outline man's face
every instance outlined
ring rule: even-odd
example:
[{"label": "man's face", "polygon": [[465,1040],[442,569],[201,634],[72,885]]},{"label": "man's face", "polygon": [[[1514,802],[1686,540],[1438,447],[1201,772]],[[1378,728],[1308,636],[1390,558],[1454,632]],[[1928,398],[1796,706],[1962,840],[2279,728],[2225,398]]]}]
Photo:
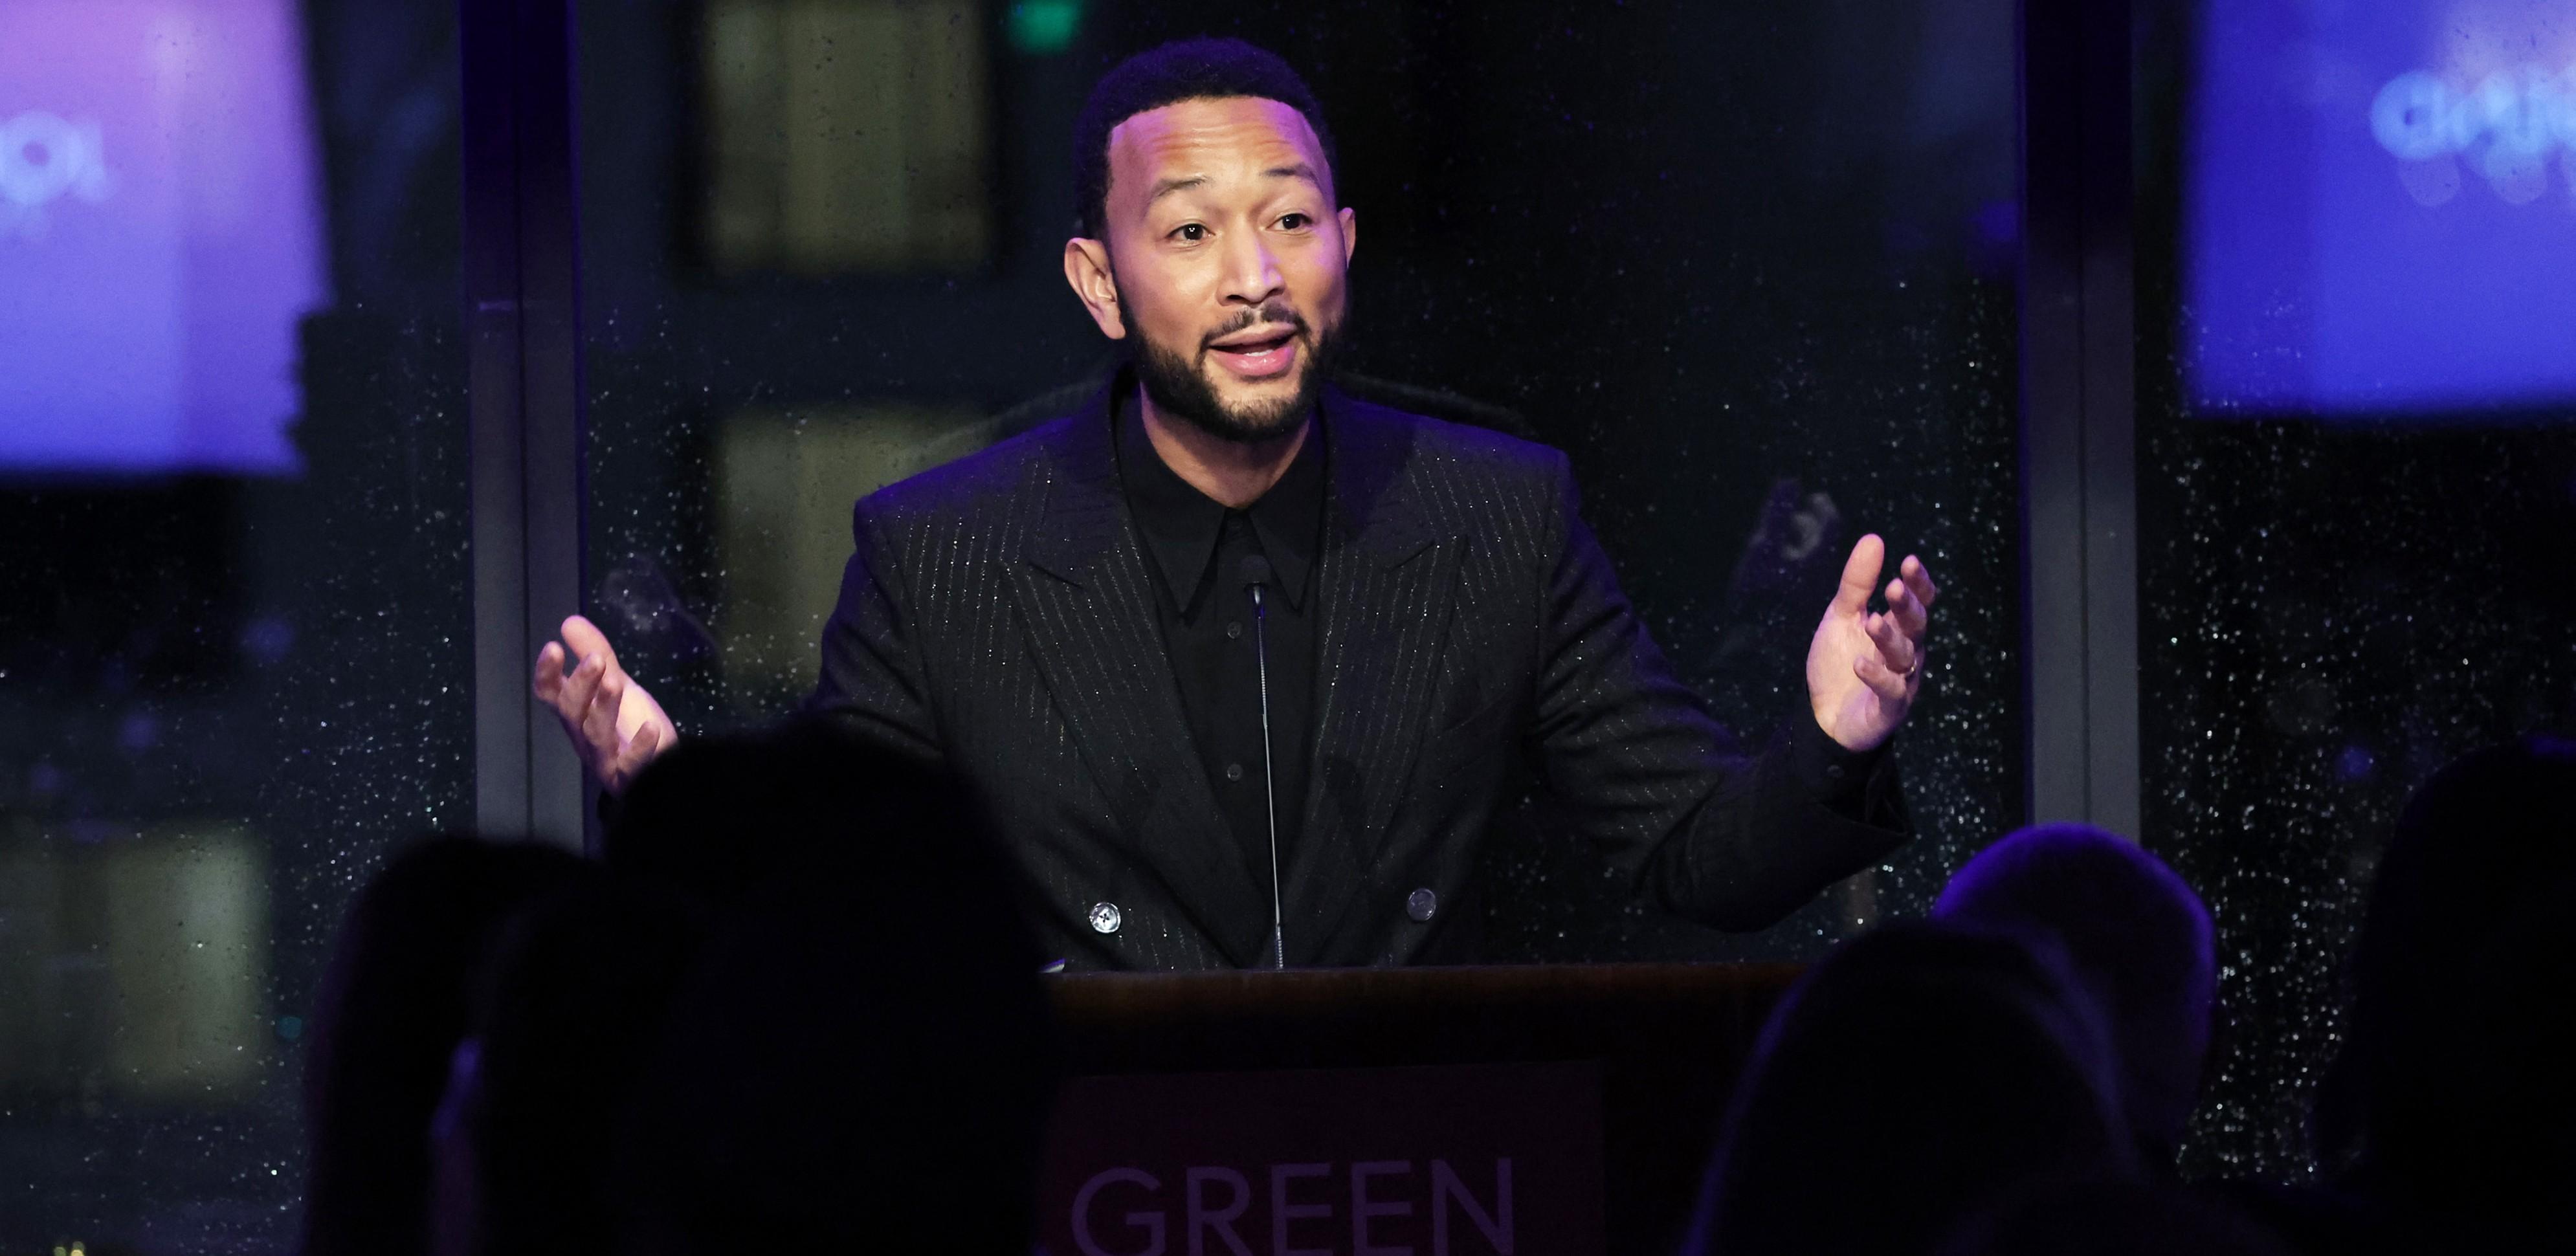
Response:
[{"label": "man's face", "polygon": [[1156,405],[1222,438],[1250,442],[1285,435],[1301,424],[1323,379],[1320,364],[1345,316],[1347,263],[1354,241],[1351,211],[1337,209],[1322,148],[1302,115],[1286,104],[1258,97],[1185,101],[1130,117],[1111,132],[1104,249],[1096,259],[1075,240],[1067,248],[1068,275],[1106,335],[1136,338],[1139,374]]}]

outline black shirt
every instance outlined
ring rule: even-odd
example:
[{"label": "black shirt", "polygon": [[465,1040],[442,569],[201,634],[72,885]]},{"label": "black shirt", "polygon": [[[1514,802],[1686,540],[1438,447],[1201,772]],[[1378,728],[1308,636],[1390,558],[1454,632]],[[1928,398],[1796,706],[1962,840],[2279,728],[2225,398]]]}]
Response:
[{"label": "black shirt", "polygon": [[[1283,873],[1299,832],[1308,775],[1317,622],[1312,571],[1320,548],[1326,473],[1324,425],[1316,421],[1282,478],[1246,510],[1229,509],[1182,480],[1153,449],[1132,390],[1118,399],[1114,410],[1120,479],[1158,590],[1157,614],[1189,727],[1221,811],[1258,885],[1271,887],[1270,794],[1265,789],[1261,670],[1255,650],[1266,642],[1271,776],[1275,781],[1279,867]],[[1264,556],[1273,571],[1265,619],[1257,625],[1251,600],[1239,574],[1244,556]]]}]

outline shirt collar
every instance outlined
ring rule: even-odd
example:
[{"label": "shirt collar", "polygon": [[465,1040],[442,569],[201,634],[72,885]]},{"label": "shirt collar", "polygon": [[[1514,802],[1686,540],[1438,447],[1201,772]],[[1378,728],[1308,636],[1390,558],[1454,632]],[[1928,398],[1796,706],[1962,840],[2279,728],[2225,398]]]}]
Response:
[{"label": "shirt collar", "polygon": [[[1145,430],[1135,390],[1120,388],[1113,408],[1120,479],[1142,538],[1178,610],[1187,612],[1197,605],[1213,575],[1214,559],[1229,509],[1187,483],[1160,458]],[[1320,533],[1325,494],[1324,424],[1318,420],[1280,480],[1245,511],[1261,550],[1278,577],[1280,592],[1292,609],[1300,610]]]}]

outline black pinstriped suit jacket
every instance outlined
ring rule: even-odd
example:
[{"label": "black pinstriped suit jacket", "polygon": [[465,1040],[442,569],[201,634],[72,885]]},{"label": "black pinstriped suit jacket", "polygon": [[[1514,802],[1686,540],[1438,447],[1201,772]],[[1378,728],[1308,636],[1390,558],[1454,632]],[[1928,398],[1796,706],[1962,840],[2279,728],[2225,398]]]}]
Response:
[{"label": "black pinstriped suit jacket", "polygon": [[[1727,929],[1763,927],[1903,841],[1902,809],[1885,763],[1832,807],[1815,786],[1834,751],[1811,723],[1761,756],[1744,755],[1667,668],[1579,514],[1566,459],[1556,450],[1327,393],[1328,500],[1315,588],[1319,601],[1311,779],[1300,838],[1282,875],[1287,959],[1294,966],[1471,960],[1482,937],[1477,849],[1496,810],[1535,778],[1589,838],[1637,873],[1640,891],[1669,910]],[[855,552],[823,641],[821,681],[811,706],[900,751],[944,764],[979,798],[1035,888],[1040,937],[1073,968],[1188,969],[1259,964],[1268,947],[1271,891],[1247,870],[1192,743],[1150,600],[1155,594],[1119,488],[1105,388],[1077,413],[865,498],[854,510]]]}]

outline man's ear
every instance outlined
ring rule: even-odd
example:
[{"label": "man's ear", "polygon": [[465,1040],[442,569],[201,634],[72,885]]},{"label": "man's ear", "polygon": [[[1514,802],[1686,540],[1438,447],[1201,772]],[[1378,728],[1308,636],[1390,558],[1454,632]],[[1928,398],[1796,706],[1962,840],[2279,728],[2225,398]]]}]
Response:
[{"label": "man's ear", "polygon": [[1354,209],[1342,206],[1337,212],[1345,256],[1346,269],[1356,246],[1356,219]]},{"label": "man's ear", "polygon": [[1118,306],[1119,297],[1106,246],[1102,241],[1074,236],[1067,241],[1064,253],[1065,279],[1104,335],[1113,340],[1123,339],[1127,333]]}]

